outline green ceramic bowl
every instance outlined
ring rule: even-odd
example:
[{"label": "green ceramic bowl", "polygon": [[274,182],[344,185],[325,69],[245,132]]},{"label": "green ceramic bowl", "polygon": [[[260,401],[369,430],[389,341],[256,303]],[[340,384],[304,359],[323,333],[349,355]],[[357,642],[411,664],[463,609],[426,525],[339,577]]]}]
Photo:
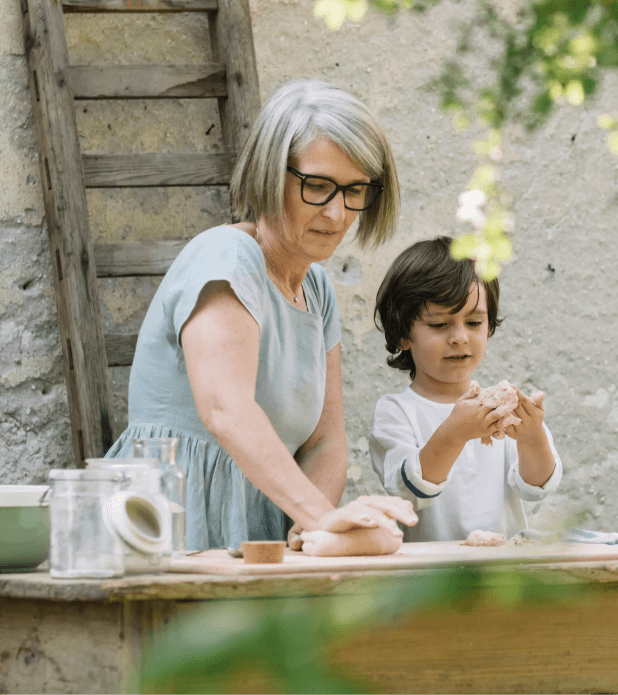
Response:
[{"label": "green ceramic bowl", "polygon": [[[44,485],[0,485],[0,572],[25,572],[34,571],[36,567],[48,558],[50,543],[50,534],[48,497],[45,493],[49,488]],[[41,501],[45,494],[45,501]]]}]

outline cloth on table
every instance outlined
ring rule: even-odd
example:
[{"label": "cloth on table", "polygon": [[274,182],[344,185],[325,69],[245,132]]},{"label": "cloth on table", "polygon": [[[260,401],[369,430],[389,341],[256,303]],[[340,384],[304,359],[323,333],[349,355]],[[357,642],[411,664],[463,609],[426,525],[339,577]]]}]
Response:
[{"label": "cloth on table", "polygon": [[326,353],[340,341],[340,324],[334,289],[322,267],[312,263],[301,287],[309,310],[304,311],[288,302],[268,276],[264,257],[258,243],[248,234],[232,226],[219,226],[202,233],[189,242],[176,259],[160,285],[147,313],[138,338],[129,387],[129,426],[105,456],[115,458],[132,457],[132,439],[155,437],[179,437],[177,460],[186,477],[186,548],[193,551],[215,547],[239,547],[244,540],[281,540],[285,538],[285,514],[258,489],[250,483],[200,420],[189,383],[180,337],[182,328],[192,312],[204,286],[211,281],[226,280],[260,327],[259,354],[255,398],[292,456],[314,431],[323,409],[326,373]]},{"label": "cloth on table", "polygon": [[[618,544],[618,532],[607,532],[593,531],[577,528],[571,528],[564,533],[559,540],[566,542],[570,542],[596,544]],[[517,535],[530,540],[541,540],[549,536],[557,535],[551,532],[535,530],[536,529],[524,529]]]}]

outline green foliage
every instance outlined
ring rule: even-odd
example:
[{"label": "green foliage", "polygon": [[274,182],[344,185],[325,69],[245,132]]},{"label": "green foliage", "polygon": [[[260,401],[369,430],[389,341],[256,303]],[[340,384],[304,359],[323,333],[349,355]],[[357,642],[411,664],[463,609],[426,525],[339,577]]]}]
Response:
[{"label": "green foliage", "polygon": [[334,693],[371,692],[369,686],[333,671],[328,660],[329,650],[404,615],[433,608],[468,613],[481,603],[509,610],[533,609],[539,603],[562,603],[576,600],[581,590],[579,585],[546,584],[533,576],[505,569],[491,572],[476,565],[388,580],[368,580],[365,593],[314,598],[232,600],[203,604],[176,626],[164,630],[156,636],[155,647],[146,653],[141,692],[172,693],[188,693],[233,692],[239,676],[256,673],[269,678],[274,692]]},{"label": "green foliage", "polygon": [[[489,130],[491,139],[508,122],[519,121],[529,130],[537,128],[547,119],[556,105],[564,103],[578,107],[594,95],[602,79],[603,70],[618,68],[618,0],[528,0],[514,18],[506,18],[490,0],[478,0],[475,16],[469,21],[462,23],[455,56],[445,63],[440,75],[427,84],[428,88],[438,93],[441,107],[452,114],[454,127],[461,131],[476,119]],[[484,199],[472,217],[465,218],[472,226],[460,235],[453,247],[453,254],[459,258],[469,257],[475,260],[478,275],[485,281],[496,277],[512,253],[508,233],[512,228],[512,216],[504,202],[504,193],[496,187],[497,171],[495,163],[481,162],[468,188],[471,194],[483,193]],[[361,20],[369,6],[392,17],[402,10],[423,11],[441,0],[316,0],[316,15],[318,6],[328,6],[338,21],[326,21],[332,30],[341,28],[347,16]],[[469,55],[486,62],[488,81],[475,87],[466,74],[464,58]],[[610,115],[600,117],[599,126],[608,130],[607,145],[613,154],[618,155],[618,121]],[[483,172],[492,173],[493,181],[478,181]]]},{"label": "green foliage", "polygon": [[[441,75],[430,85],[439,92],[442,108],[452,109],[454,103],[470,111],[469,118],[477,117],[489,127],[499,129],[508,121],[520,120],[530,129],[537,128],[549,115],[556,104],[565,103],[578,106],[595,93],[601,81],[603,69],[618,67],[618,0],[530,0],[513,20],[505,18],[489,0],[479,0],[476,17],[461,26],[456,58],[445,63]],[[461,63],[462,55],[477,52],[481,60],[489,61],[487,73],[493,76],[487,84],[479,85],[471,94]],[[486,44],[498,43],[498,57],[486,58]]]}]

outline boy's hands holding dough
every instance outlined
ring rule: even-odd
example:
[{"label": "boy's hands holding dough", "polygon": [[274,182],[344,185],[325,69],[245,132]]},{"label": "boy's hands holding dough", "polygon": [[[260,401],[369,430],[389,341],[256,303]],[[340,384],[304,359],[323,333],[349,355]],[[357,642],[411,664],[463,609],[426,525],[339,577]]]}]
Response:
[{"label": "boy's hands holding dough", "polygon": [[555,466],[555,462],[543,424],[544,411],[542,402],[545,396],[542,392],[537,392],[528,397],[516,387],[519,403],[513,413],[520,420],[519,424],[511,425],[505,428],[505,433],[516,441],[519,461],[519,469],[522,479],[528,484],[540,487],[545,485],[553,473]]},{"label": "boy's hands holding dough", "polygon": [[505,427],[505,432],[508,436],[517,441],[527,441],[531,443],[538,443],[546,438],[543,426],[544,413],[543,402],[545,395],[543,392],[537,392],[528,397],[516,387],[512,387],[517,391],[519,402],[517,408],[512,412],[522,421],[518,424],[512,425]]},{"label": "boy's hands holding dough", "polygon": [[414,525],[418,520],[411,502],[398,497],[375,496],[362,496],[340,508],[331,511],[324,515],[320,521],[320,529],[315,531],[303,531],[300,535],[303,551],[309,555],[369,555],[390,554],[396,552],[401,545],[403,533],[395,520],[410,526]]}]

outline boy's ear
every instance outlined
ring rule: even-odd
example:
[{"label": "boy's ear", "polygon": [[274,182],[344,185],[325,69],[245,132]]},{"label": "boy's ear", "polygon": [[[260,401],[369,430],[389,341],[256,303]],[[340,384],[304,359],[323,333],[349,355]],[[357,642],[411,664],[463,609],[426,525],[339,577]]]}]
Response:
[{"label": "boy's ear", "polygon": [[400,341],[399,348],[402,352],[403,351],[409,350],[411,345],[410,340],[407,339],[403,339]]}]

